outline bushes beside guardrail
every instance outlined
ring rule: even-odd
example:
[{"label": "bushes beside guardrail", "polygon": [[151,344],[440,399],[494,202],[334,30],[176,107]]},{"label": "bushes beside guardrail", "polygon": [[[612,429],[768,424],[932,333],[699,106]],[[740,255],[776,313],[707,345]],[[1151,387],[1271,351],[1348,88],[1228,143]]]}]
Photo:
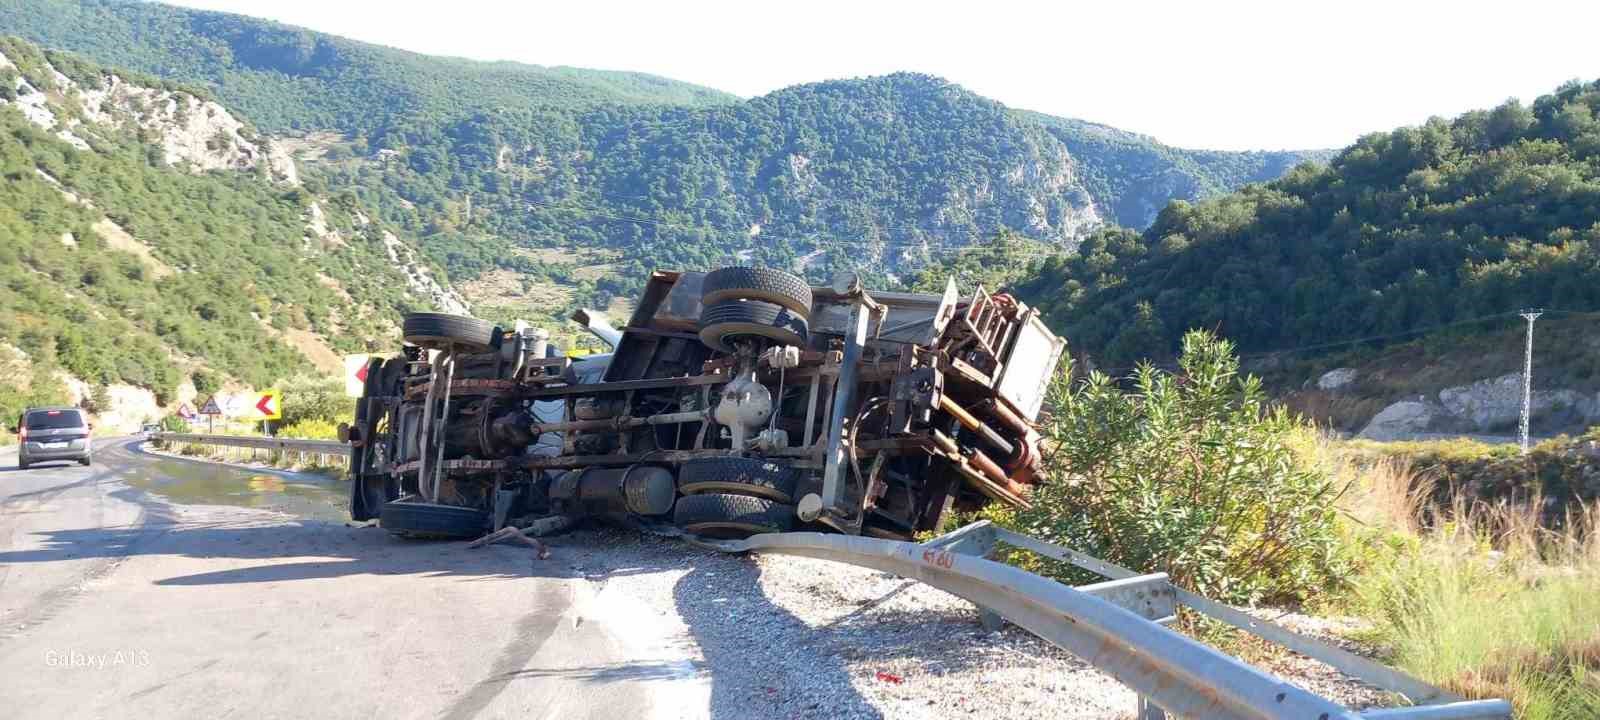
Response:
[{"label": "bushes beside guardrail", "polygon": [[1283,410],[1269,408],[1258,379],[1240,375],[1232,344],[1207,333],[1194,331],[1185,337],[1177,374],[1142,366],[1124,389],[1115,379],[1096,372],[1074,383],[1063,377],[1052,387],[1051,413],[1041,430],[1054,450],[1048,465],[1053,478],[1033,495],[1033,507],[1006,520],[1019,529],[1125,566],[1169,574],[1176,584],[1228,602],[1295,601],[1344,583],[1351,569],[1339,551],[1335,504],[1341,490],[1330,475],[1303,459],[1309,426]]}]

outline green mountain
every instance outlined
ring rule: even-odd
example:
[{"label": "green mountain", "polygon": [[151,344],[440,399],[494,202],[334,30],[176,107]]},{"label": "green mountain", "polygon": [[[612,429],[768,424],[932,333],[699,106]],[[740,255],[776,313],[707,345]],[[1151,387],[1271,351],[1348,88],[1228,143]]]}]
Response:
[{"label": "green mountain", "polygon": [[425,56],[237,15],[191,10],[152,3],[96,0],[0,0],[0,29],[47,47],[71,50],[109,66],[142,72],[182,83],[215,89],[225,104],[268,132],[321,129],[365,133],[391,126],[399,119],[436,116],[492,107],[519,107],[535,104],[572,108],[634,104],[712,105],[737,102],[737,98],[718,91],[644,74],[541,67],[514,63],[488,63]]},{"label": "green mountain", "polygon": [[[267,133],[291,133],[317,139],[302,163],[306,176],[328,188],[348,189],[383,219],[411,237],[456,281],[503,279],[504,273],[572,286],[574,302],[599,302],[635,289],[643,271],[661,265],[696,267],[741,260],[789,266],[820,278],[839,268],[859,268],[888,283],[1005,228],[1066,248],[1106,221],[1140,225],[1169,198],[1199,198],[1280,171],[1296,159],[1287,154],[1194,153],[1089,124],[1013,111],[939,79],[911,74],[804,85],[748,100],[653,76],[427,57],[240,16],[110,0],[0,0],[0,27],[41,43],[205,89]],[[573,265],[577,257],[614,258],[596,270]]]},{"label": "green mountain", "polygon": [[1198,203],[1174,202],[1145,231],[1105,230],[1086,239],[1075,256],[1050,259],[1020,290],[1084,351],[1115,367],[1143,357],[1170,358],[1183,331],[1198,327],[1218,330],[1248,353],[1292,348],[1349,347],[1335,343],[1374,336],[1410,337],[1451,323],[1473,323],[1533,306],[1585,312],[1600,309],[1600,84],[1573,82],[1525,107],[1517,102],[1367,137],[1337,154],[1327,166],[1301,165],[1277,181]]},{"label": "green mountain", "polygon": [[1024,112],[1064,143],[1083,170],[1083,183],[1099,209],[1119,226],[1142,229],[1148,227],[1169,201],[1176,199],[1193,201],[1218,196],[1248,184],[1272,181],[1303,162],[1325,163],[1335,154],[1332,150],[1235,152],[1185,149],[1166,146],[1153,138],[1091,122]]},{"label": "green mountain", "polygon": [[233,381],[261,387],[294,373],[337,366],[337,352],[364,351],[366,340],[391,334],[402,310],[459,302],[432,281],[433,272],[350,193],[330,193],[302,180],[287,153],[218,104],[135,73],[105,70],[79,58],[0,37],[0,274],[0,415],[8,416],[26,399],[46,399],[81,381],[86,401],[105,403],[107,387],[147,392],[152,407]]}]

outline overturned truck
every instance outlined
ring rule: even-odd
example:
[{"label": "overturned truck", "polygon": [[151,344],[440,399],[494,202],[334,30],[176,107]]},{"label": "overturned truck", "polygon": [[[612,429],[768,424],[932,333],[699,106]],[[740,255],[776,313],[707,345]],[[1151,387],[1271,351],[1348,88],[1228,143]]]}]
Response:
[{"label": "overturned truck", "polygon": [[475,318],[431,313],[407,315],[401,353],[370,361],[354,423],[343,436],[351,444],[351,516],[408,536],[465,537],[557,516],[673,525],[701,536],[735,536],[802,528],[901,539],[938,527],[952,509],[967,510],[995,501],[1023,507],[1040,475],[1039,437],[1032,426],[1064,345],[1026,304],[979,287],[963,296],[952,281],[942,295],[867,291],[854,276],[817,288],[788,273],[764,268],[730,267],[708,272],[653,272],[626,327],[614,330],[604,318],[581,311],[573,317],[611,345],[611,353],[570,359],[549,344],[538,328],[505,329]]}]

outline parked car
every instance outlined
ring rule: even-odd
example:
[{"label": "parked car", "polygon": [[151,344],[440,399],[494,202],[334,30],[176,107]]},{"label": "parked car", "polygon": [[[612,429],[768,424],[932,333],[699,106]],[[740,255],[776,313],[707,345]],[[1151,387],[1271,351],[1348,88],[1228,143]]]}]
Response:
[{"label": "parked car", "polygon": [[546,344],[548,334],[536,328],[505,329],[472,317],[419,312],[405,317],[403,352],[371,361],[353,425],[341,437],[351,443],[352,517],[373,520],[398,534],[471,537],[516,521],[555,515],[666,523],[700,535],[737,535],[805,529],[903,539],[938,528],[952,510],[972,510],[992,501],[1023,507],[1040,477],[1040,437],[1032,426],[1065,343],[1046,328],[1035,308],[980,287],[963,295],[952,281],[942,294],[867,291],[853,275],[823,288],[771,268],[730,267],[708,273],[659,271],[650,276],[634,313],[621,330],[583,310],[573,318],[613,347],[613,352],[573,359]]},{"label": "parked car", "polygon": [[19,418],[19,444],[18,467],[24,470],[36,462],[58,460],[75,461],[87,467],[92,462],[91,427],[84,412],[76,407],[34,407],[24,410]]}]

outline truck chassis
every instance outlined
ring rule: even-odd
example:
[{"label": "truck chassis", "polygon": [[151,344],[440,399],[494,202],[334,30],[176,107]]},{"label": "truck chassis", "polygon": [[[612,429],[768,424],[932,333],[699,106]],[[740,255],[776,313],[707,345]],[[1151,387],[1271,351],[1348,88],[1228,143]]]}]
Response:
[{"label": "truck chassis", "polygon": [[690,533],[719,537],[809,529],[901,539],[939,528],[952,509],[971,510],[993,501],[1023,507],[1041,475],[1039,436],[1032,426],[1064,345],[1026,304],[979,287],[962,297],[952,280],[942,294],[868,292],[853,275],[821,288],[771,269],[730,267],[708,273],[654,271],[627,325],[618,331],[597,315],[582,310],[573,317],[612,346],[612,353],[579,358],[562,356],[537,328],[504,329],[474,318],[430,313],[407,315],[402,352],[370,361],[355,420],[342,437],[351,444],[351,515],[408,536],[469,537],[554,516],[675,525]]}]

